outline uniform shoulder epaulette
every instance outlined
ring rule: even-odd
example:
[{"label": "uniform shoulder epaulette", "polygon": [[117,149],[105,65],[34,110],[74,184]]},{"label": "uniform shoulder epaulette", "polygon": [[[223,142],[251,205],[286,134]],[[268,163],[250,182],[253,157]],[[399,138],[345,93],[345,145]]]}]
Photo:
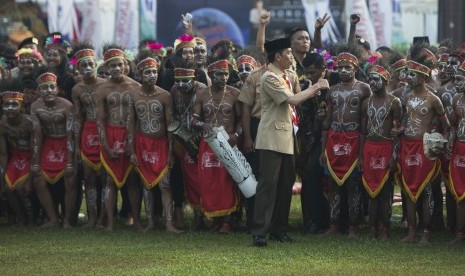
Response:
[{"label": "uniform shoulder epaulette", "polygon": [[275,74],[274,73],[270,73],[266,75],[266,79],[270,82],[276,87],[278,88],[282,86],[282,84]]}]

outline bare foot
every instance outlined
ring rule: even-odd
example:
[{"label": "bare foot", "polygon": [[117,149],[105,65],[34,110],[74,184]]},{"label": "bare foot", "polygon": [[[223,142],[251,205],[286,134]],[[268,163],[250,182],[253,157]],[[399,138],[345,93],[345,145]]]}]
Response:
[{"label": "bare foot", "polygon": [[134,224],[134,220],[132,216],[128,216],[127,221],[126,219],[125,225],[130,226]]},{"label": "bare foot", "polygon": [[370,233],[368,235],[368,239],[373,239],[373,240],[377,238],[378,234],[377,233],[377,229],[373,227],[370,228]]},{"label": "bare foot", "polygon": [[329,236],[338,234],[338,229],[337,225],[330,225],[329,229],[322,235]]},{"label": "bare foot", "polygon": [[219,233],[226,234],[227,234],[231,231],[231,227],[229,223],[223,223],[221,226],[221,227],[219,231]]},{"label": "bare foot", "polygon": [[61,224],[57,221],[50,221],[46,223],[39,227],[40,228],[42,229],[47,228],[53,228],[61,226],[59,225]]},{"label": "bare foot", "polygon": [[463,237],[457,237],[449,243],[452,245],[464,245],[465,243],[465,238]]},{"label": "bare foot", "polygon": [[96,227],[95,226],[95,221],[90,221],[81,227],[84,229],[88,229]]},{"label": "bare foot", "polygon": [[135,223],[132,225],[136,230],[140,230],[139,231],[144,229],[142,225],[138,222],[139,223]]},{"label": "bare foot", "polygon": [[381,233],[380,238],[382,240],[388,240],[389,236],[389,234],[387,230],[385,230]]},{"label": "bare foot", "polygon": [[64,222],[63,225],[63,229],[71,229],[72,227],[70,223],[66,222]]},{"label": "bare foot", "polygon": [[411,234],[410,232],[407,236],[401,239],[402,242],[414,242],[415,240],[415,234]]},{"label": "bare foot", "polygon": [[145,228],[140,230],[141,231],[144,233],[146,233],[154,229],[154,224],[150,224],[150,222]]},{"label": "bare foot", "polygon": [[106,231],[113,231],[114,226],[113,228],[113,222],[109,222],[107,226],[105,228]]},{"label": "bare foot", "polygon": [[359,232],[357,227],[351,227],[349,228],[348,237],[351,238],[358,238],[359,236]]},{"label": "bare foot", "polygon": [[424,232],[421,239],[419,243],[422,244],[429,244],[430,238],[430,232]]},{"label": "bare foot", "polygon": [[174,224],[170,221],[167,221],[166,224],[166,231],[177,234],[182,233],[184,232],[181,230],[179,230],[172,225]]}]

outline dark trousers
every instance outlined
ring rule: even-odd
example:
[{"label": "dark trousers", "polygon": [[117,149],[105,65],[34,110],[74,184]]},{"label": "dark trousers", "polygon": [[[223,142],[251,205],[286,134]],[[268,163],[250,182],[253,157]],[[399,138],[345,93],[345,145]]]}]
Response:
[{"label": "dark trousers", "polygon": [[285,233],[288,225],[288,220],[292,194],[292,188],[295,181],[294,162],[293,155],[267,150],[260,150],[259,153],[260,164],[259,171],[260,176],[258,182],[255,198],[254,221],[252,231],[252,235],[265,235],[269,232],[278,232]]},{"label": "dark trousers", "polygon": [[315,224],[322,228],[326,227],[329,223],[329,209],[328,202],[323,192],[323,185],[324,171],[319,162],[319,158],[321,153],[321,143],[313,146],[312,150],[307,153],[306,163],[304,167],[304,171],[302,180],[301,201],[303,220],[304,229],[308,228],[311,224]]},{"label": "dark trousers", "polygon": [[[253,151],[244,155],[252,169],[254,175],[257,180],[259,179],[259,151]],[[253,219],[255,200],[255,196],[245,199],[245,203],[247,223],[247,228],[251,231],[253,224]],[[256,139],[257,132],[260,119],[252,117],[251,120],[250,127],[251,137],[254,142]]]}]

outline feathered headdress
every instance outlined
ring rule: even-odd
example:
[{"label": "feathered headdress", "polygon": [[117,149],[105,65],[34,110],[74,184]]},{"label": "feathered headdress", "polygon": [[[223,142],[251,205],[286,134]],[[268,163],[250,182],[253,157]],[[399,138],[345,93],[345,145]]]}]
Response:
[{"label": "feathered headdress", "polygon": [[196,44],[196,41],[194,37],[188,34],[184,34],[175,40],[174,44],[175,52],[177,52],[182,49],[187,47],[191,47],[194,48]]},{"label": "feathered headdress", "polygon": [[334,70],[334,64],[335,64],[333,56],[330,55],[332,54],[328,51],[327,50],[318,48],[313,51],[314,52],[320,55],[323,59],[325,63],[327,68],[330,70]]},{"label": "feathered headdress", "polygon": [[155,42],[151,43],[149,42],[145,44],[145,45],[147,49],[153,51],[157,56],[164,57],[166,56],[167,52],[162,43]]},{"label": "feathered headdress", "polygon": [[52,34],[45,39],[45,47],[46,49],[55,48],[63,51],[67,54],[69,54],[70,53],[72,49],[70,44],[67,40],[63,39],[62,35],[60,34]]}]

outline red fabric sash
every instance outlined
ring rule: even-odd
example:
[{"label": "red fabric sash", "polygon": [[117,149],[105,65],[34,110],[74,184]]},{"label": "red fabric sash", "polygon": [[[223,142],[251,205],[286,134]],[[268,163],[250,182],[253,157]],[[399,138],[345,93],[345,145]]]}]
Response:
[{"label": "red fabric sash", "polygon": [[359,131],[343,132],[336,132],[331,129],[328,133],[328,136],[326,144],[325,152],[327,159],[327,166],[330,173],[335,182],[339,185],[343,185],[344,183],[356,167],[358,161],[359,149]]},{"label": "red fabric sash", "polygon": [[445,155],[447,154],[443,154],[442,156],[441,154],[441,169],[442,173],[447,180],[449,179],[449,167],[451,159],[450,158],[452,157]]},{"label": "red fabric sash", "polygon": [[157,185],[162,178],[169,170],[168,166],[169,150],[168,137],[156,137],[158,138],[149,137],[141,133],[137,133],[135,139],[135,152],[137,159],[138,165],[136,169],[147,188],[151,189]]},{"label": "red fabric sash", "polygon": [[8,162],[5,175],[5,179],[8,186],[13,191],[17,185],[22,183],[29,177],[32,157],[32,152],[28,151],[12,150],[11,155]]},{"label": "red fabric sash", "polygon": [[195,210],[201,210],[201,201],[200,186],[198,178],[198,164],[195,160],[191,158],[187,151],[184,151],[181,156],[181,165],[183,173],[184,187],[187,199],[191,206]]},{"label": "red fabric sash", "polygon": [[449,186],[452,193],[455,197],[458,202],[462,201],[465,197],[465,143],[460,142],[456,141],[453,148],[451,161],[449,164]]},{"label": "red fabric sash", "polygon": [[84,163],[85,163],[95,171],[99,171],[102,165],[100,158],[100,153],[101,149],[100,144],[100,140],[97,127],[97,123],[94,121],[84,121],[81,137],[81,157]]},{"label": "red fabric sash", "polygon": [[126,135],[127,131],[126,127],[122,126],[106,125],[106,131],[107,141],[109,148],[114,150],[118,155],[117,159],[113,159],[108,158],[106,151],[102,149],[100,153],[101,160],[103,165],[108,173],[113,179],[118,189],[123,187],[130,172],[132,168],[129,158],[125,153],[126,144],[127,142]]},{"label": "red fabric sash", "polygon": [[215,217],[228,215],[235,211],[238,203],[237,196],[236,185],[225,168],[217,158],[215,154],[205,141],[206,140],[202,139],[199,148],[198,173],[198,182],[200,187],[202,208],[205,214],[210,217]]},{"label": "red fabric sash", "polygon": [[389,164],[392,158],[393,148],[392,142],[377,142],[367,141],[364,143],[363,154],[363,172],[362,177],[363,183],[367,191],[372,198],[375,198],[377,196],[384,186],[389,177]]},{"label": "red fabric sash", "polygon": [[440,170],[440,160],[430,160],[424,155],[423,144],[422,140],[411,140],[401,139],[401,142],[398,161],[401,169],[401,181],[404,188],[410,198],[413,202],[416,202],[424,188],[434,177],[436,177]]},{"label": "red fabric sash", "polygon": [[40,166],[42,170],[42,174],[46,181],[51,184],[55,184],[57,182],[63,177],[65,168],[67,163],[67,137],[59,138],[46,137],[43,141],[41,150],[40,161]]}]

